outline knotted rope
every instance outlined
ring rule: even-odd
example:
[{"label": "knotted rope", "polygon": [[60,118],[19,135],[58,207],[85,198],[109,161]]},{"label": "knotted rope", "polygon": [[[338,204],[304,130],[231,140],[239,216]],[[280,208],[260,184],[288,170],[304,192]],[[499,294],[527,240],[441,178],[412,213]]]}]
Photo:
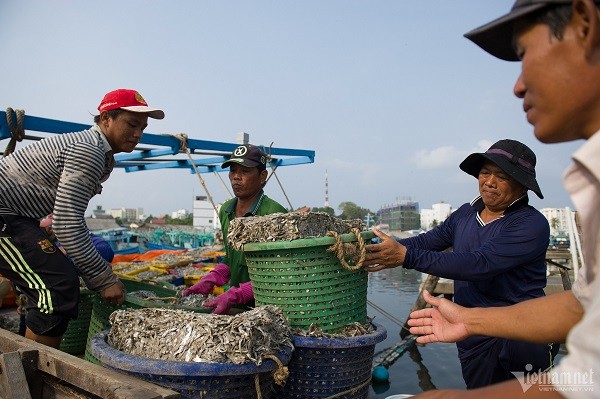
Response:
[{"label": "knotted rope", "polygon": [[[279,358],[271,354],[267,354],[262,357],[273,360],[277,363],[277,367],[272,373],[275,383],[280,386],[283,386],[287,380],[289,373],[288,368],[283,364]],[[257,394],[257,399],[262,399],[262,391],[261,393],[259,374],[255,374],[255,378],[254,379],[255,383],[255,387]]]},{"label": "knotted rope", "polygon": [[[344,246],[338,233],[334,231],[328,231],[327,236],[333,237],[337,242],[326,250],[330,252],[335,252],[340,262],[344,268],[350,271],[353,271],[361,269],[366,255],[366,248],[365,243],[362,237],[358,228],[352,228],[351,232],[355,235],[357,239],[358,249],[359,255],[358,260],[354,266],[349,265],[345,260],[346,256]],[[354,252],[356,251],[356,247],[353,245],[348,243],[348,249]]]},{"label": "knotted rope", "polygon": [[[23,127],[23,123],[25,111],[21,109],[14,110],[10,107],[6,109],[6,118],[8,127],[11,134],[11,138],[3,154],[3,158],[9,155],[15,150],[17,142],[21,142],[25,137],[25,132]],[[15,112],[17,120],[16,127],[12,117],[13,112]]]},{"label": "knotted rope", "polygon": [[195,172],[198,177],[200,182],[204,189],[215,211],[218,213],[218,209],[215,204],[213,199],[202,177],[197,168],[187,145],[187,138],[188,138],[187,134],[181,133],[177,134],[170,135],[176,138],[180,141],[180,147],[179,152],[185,152],[188,156],[191,164]]},{"label": "knotted rope", "polygon": [[282,387],[286,382],[289,375],[289,371],[287,367],[283,364],[279,358],[270,354],[263,356],[276,362],[278,366],[273,372],[273,377],[276,384]]}]

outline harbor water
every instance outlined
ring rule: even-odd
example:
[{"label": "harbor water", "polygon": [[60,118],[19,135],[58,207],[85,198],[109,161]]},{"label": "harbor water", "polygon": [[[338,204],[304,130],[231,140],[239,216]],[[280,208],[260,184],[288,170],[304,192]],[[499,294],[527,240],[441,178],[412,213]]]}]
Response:
[{"label": "harbor water", "polygon": [[[389,379],[388,383],[371,383],[370,399],[380,399],[399,394],[415,394],[428,390],[438,388],[465,388],[457,355],[456,344],[436,343],[425,345],[413,345],[411,349],[398,358],[388,369]],[[368,315],[387,329],[387,338],[375,347],[375,359],[378,353],[397,344],[400,340],[400,333],[401,327],[397,321],[405,322],[417,298],[421,281],[421,273],[413,270],[407,270],[399,267],[369,274],[368,297],[369,301],[394,317],[395,321],[372,306],[368,305]]]},{"label": "harbor water", "polygon": [[[427,390],[449,388],[465,388],[455,344],[438,343],[423,345],[413,345],[388,368],[389,378],[388,383],[380,383],[372,382],[369,399],[383,399],[402,394],[416,394]],[[368,301],[376,306],[368,305],[368,315],[387,329],[387,338],[375,347],[375,360],[380,352],[391,347],[400,342],[400,332],[402,328],[398,320],[403,324],[406,320],[418,296],[422,273],[412,270],[407,270],[400,267],[369,274],[368,293]],[[563,343],[554,363],[558,364],[567,351]],[[549,282],[556,280],[557,276],[550,276]],[[385,314],[374,307],[384,310]]]}]

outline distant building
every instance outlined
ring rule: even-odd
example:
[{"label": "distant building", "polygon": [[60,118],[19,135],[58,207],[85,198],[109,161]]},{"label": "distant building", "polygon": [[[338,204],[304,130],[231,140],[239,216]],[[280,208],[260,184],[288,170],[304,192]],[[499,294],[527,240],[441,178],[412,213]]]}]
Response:
[{"label": "distant building", "polygon": [[377,211],[377,219],[380,224],[388,224],[390,230],[402,231],[420,229],[421,227],[419,210],[419,206],[418,202],[407,200],[401,200],[394,204],[385,206]]},{"label": "distant building", "polygon": [[172,211],[171,218],[174,219],[184,219],[189,215],[188,211],[184,209],[180,209],[180,210],[173,212]]},{"label": "distant building", "polygon": [[543,208],[539,210],[546,218],[550,226],[550,236],[558,236],[565,233],[569,231],[569,218],[572,218],[573,211],[568,207],[563,208]]},{"label": "distant building", "polygon": [[433,204],[431,209],[421,209],[420,214],[421,225],[421,229],[427,231],[443,222],[452,212],[452,206],[447,203],[442,202],[440,203]]},{"label": "distant building", "polygon": [[193,208],[193,226],[196,228],[203,228],[207,227],[220,228],[220,225],[217,212],[214,209],[211,203],[206,196],[196,196],[194,201]]},{"label": "distant building", "polygon": [[92,211],[92,218],[105,219],[115,219],[110,215],[106,214],[105,210],[103,209],[101,205],[97,205],[96,209]]},{"label": "distant building", "polygon": [[119,218],[123,220],[139,220],[143,213],[143,208],[121,208],[117,209],[110,209],[105,212],[114,218]]}]

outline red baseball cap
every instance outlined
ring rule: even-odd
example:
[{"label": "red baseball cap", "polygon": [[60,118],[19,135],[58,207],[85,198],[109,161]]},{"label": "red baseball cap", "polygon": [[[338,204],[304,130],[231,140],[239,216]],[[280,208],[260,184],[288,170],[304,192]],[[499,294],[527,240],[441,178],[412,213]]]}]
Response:
[{"label": "red baseball cap", "polygon": [[106,94],[98,107],[98,111],[102,112],[117,109],[121,109],[133,112],[144,113],[148,114],[149,117],[156,119],[163,119],[165,115],[163,110],[148,107],[147,103],[141,95],[136,90],[126,89],[117,89]]}]

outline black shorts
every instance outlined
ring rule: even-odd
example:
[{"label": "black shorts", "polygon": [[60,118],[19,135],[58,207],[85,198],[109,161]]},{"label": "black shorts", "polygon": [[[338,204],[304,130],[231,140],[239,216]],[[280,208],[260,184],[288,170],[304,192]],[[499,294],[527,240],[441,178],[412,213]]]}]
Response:
[{"label": "black shorts", "polygon": [[39,221],[32,218],[10,215],[0,215],[0,273],[11,280],[28,299],[27,308],[27,327],[37,335],[50,336],[60,336],[66,331],[69,320],[77,318],[79,297],[79,280],[75,267],[67,257],[50,241],[48,236],[43,229],[39,227]]}]

